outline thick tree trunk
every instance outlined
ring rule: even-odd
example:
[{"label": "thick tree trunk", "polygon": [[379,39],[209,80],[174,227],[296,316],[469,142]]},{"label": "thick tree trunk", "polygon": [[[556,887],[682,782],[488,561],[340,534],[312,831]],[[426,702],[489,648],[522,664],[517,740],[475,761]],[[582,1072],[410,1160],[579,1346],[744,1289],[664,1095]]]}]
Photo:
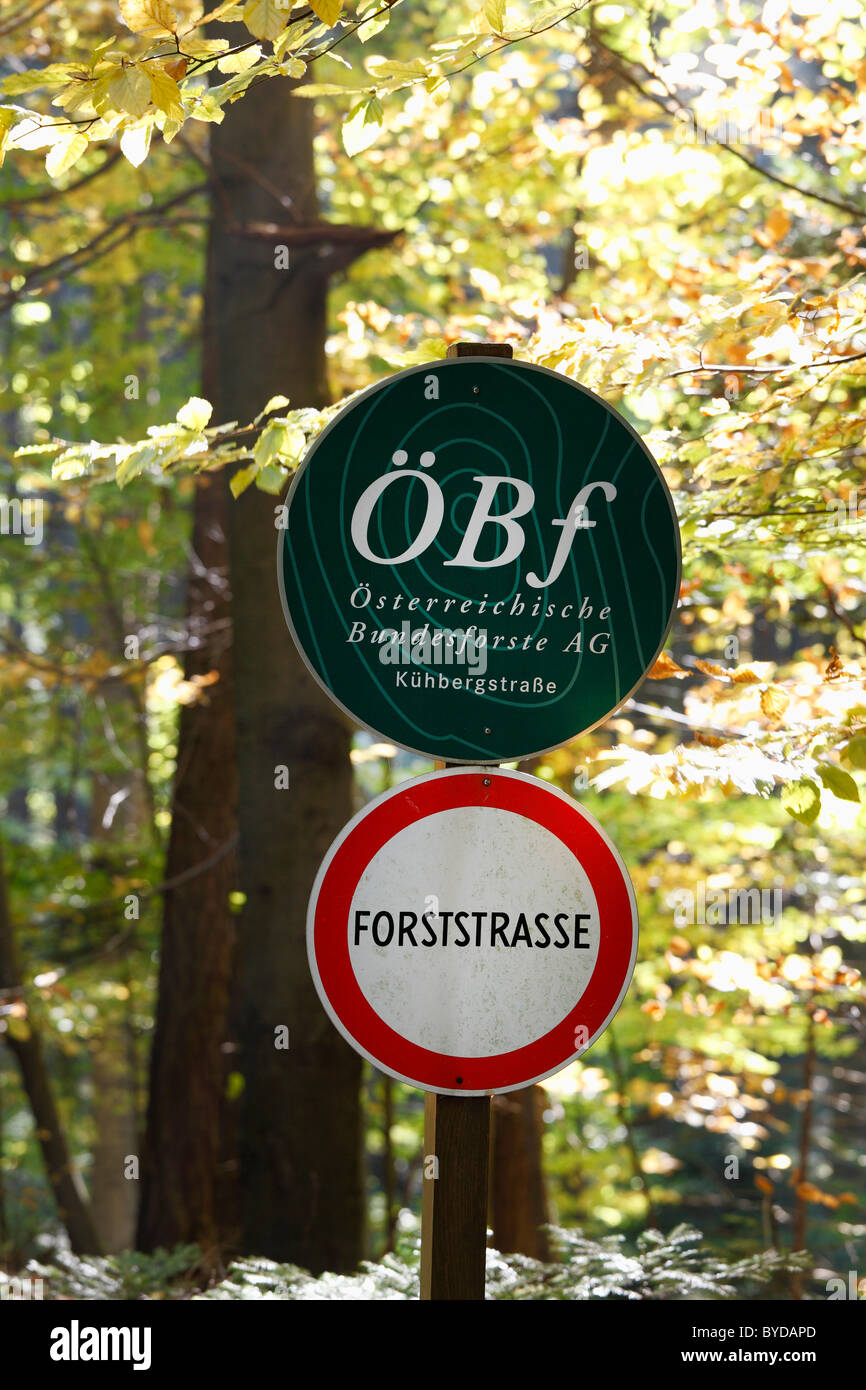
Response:
[{"label": "thick tree trunk", "polygon": [[225,481],[214,474],[198,479],[195,502],[188,607],[191,647],[186,660],[186,679],[216,671],[219,680],[204,687],[202,701],[182,707],[166,880],[178,883],[165,893],[157,1013],[151,1061],[148,1112],[143,1158],[138,1244],[145,1251],[191,1241],[200,1244],[209,1257],[236,1234],[229,1173],[223,1172],[222,1120],[225,1092],[228,999],[235,944],[235,924],[228,898],[236,883],[235,855],[237,784],[231,678],[231,641],[227,562]]},{"label": "thick tree trunk", "polygon": [[[359,1085],[362,1064],[326,1019],[312,984],[305,949],[306,906],[315,874],[328,845],[352,813],[351,726],[316,684],[297,655],[286,627],[277,588],[275,499],[252,488],[229,508],[238,747],[241,885],[246,897],[241,923],[241,966],[238,1017],[244,1087],[239,1133],[245,1250],[319,1270],[351,1270],[362,1254],[363,1198]],[[327,273],[332,266],[319,243],[292,252],[290,267],[282,269],[273,245],[236,236],[229,224],[253,221],[315,221],[317,213],[313,153],[313,103],[292,97],[288,81],[266,81],[227,110],[224,124],[212,128],[211,149],[216,188],[206,319],[214,340],[215,418],[247,423],[276,392],[289,396],[294,406],[326,404],[325,354]],[[275,768],[288,767],[290,789],[275,788]],[[290,1049],[277,1048],[275,1029],[289,1028]]]},{"label": "thick tree trunk", "polygon": [[[541,1260],[549,1260],[551,1255],[549,1239],[542,1227],[550,1221],[542,1157],[543,1112],[547,1103],[542,1087],[531,1087],[494,1098],[492,1114],[491,1165],[489,1208],[494,1248],[506,1253],[517,1252]],[[519,767],[520,771],[534,776],[542,758],[523,760]]]},{"label": "thick tree trunk", "polygon": [[493,1104],[492,1156],[490,1192],[490,1219],[493,1247],[504,1253],[518,1252],[539,1260],[547,1261],[551,1258],[549,1239],[543,1228],[549,1219],[541,1158],[542,1112],[547,1102],[542,1087],[534,1086],[495,1097]]},{"label": "thick tree trunk", "polygon": [[[58,1213],[68,1233],[74,1253],[99,1253],[99,1243],[91,1212],[81,1179],[71,1162],[42,1048],[41,1039],[32,1019],[27,1019],[28,1035],[16,1037],[7,1030],[5,1038],[20,1067],[24,1088],[30,1104],[48,1178],[57,1201]],[[9,910],[2,856],[0,846],[0,990],[15,990],[22,984],[12,921]]]}]

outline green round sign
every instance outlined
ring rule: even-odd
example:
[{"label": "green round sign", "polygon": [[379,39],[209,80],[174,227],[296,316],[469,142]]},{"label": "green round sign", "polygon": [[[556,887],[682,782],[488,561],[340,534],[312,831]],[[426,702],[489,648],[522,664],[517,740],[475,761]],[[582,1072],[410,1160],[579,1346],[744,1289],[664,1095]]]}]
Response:
[{"label": "green round sign", "polygon": [[655,461],[631,426],[599,397],[560,374],[520,362],[464,356],[414,367],[370,388],[344,408],[312,446],[293,481],[278,550],[278,575],[287,621],[307,666],[340,706],[376,735],[431,758],[470,763],[509,762],[549,750],[602,722],[632,694],[664,646],[677,601],[680,573],[679,529],[670,493]]}]

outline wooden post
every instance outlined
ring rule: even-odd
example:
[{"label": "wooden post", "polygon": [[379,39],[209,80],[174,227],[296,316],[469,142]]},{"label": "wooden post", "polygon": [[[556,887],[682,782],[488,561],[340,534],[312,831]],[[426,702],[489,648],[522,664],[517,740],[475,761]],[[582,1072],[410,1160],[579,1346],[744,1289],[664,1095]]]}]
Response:
[{"label": "wooden post", "polygon": [[491,1097],[425,1094],[424,1159],[422,1198],[421,1300],[483,1300],[485,1291],[486,1236],[487,1227],[490,1119]]},{"label": "wooden post", "polygon": [[507,343],[479,343],[467,341],[450,344],[445,355],[449,358],[473,356],[513,359],[513,347]]},{"label": "wooden post", "polygon": [[[484,1300],[485,1281],[489,1170],[491,1098],[487,1096],[455,1096],[426,1093],[425,1105],[420,1292],[421,1300]],[[475,356],[512,359],[514,349],[507,343],[457,342],[446,349],[448,358]]]}]

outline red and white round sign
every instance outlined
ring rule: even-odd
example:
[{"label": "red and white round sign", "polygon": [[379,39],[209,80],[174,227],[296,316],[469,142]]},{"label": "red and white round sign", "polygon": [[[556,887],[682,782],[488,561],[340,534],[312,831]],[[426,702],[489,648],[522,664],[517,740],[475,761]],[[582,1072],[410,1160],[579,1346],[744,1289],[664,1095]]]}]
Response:
[{"label": "red and white round sign", "polygon": [[521,1088],[557,1072],[592,1045],[619,1009],[632,975],[638,940],[637,912],[632,886],[623,862],[603,829],[568,796],[531,775],[488,768],[459,768],[417,777],[379,796],[354,817],[332,844],[316,877],[308,912],[308,952],[315,985],[327,1013],[348,1042],[382,1071],[426,1090],[449,1094],[479,1095]]}]

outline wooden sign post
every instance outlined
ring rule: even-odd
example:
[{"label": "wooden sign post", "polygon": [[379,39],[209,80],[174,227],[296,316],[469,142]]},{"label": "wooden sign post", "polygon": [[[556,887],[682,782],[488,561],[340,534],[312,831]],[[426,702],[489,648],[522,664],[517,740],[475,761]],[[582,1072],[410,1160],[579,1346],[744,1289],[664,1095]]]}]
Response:
[{"label": "wooden sign post", "polygon": [[424,1169],[422,1205],[420,1293],[421,1300],[484,1300],[485,1289],[491,1097],[453,1096],[427,1092],[425,1099],[424,1141]]},{"label": "wooden sign post", "polygon": [[[491,1097],[451,1097],[429,1092],[425,1094],[423,1183],[422,1190],[420,1300],[484,1300],[485,1294],[486,1249],[489,1188]],[[481,344],[468,342],[449,345],[447,357],[474,356],[513,358],[513,348],[508,344]]]}]

